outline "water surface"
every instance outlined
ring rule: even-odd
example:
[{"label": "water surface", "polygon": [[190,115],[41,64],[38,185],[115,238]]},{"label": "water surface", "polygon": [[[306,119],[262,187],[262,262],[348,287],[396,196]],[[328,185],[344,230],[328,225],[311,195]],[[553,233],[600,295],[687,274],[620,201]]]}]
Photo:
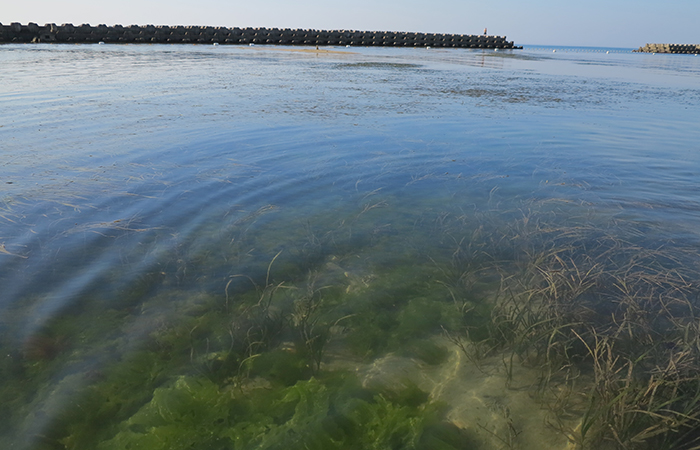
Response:
[{"label": "water surface", "polygon": [[[105,45],[5,45],[0,47],[0,337],[0,440],[4,448],[190,448],[187,440],[164,432],[170,427],[201,431],[202,423],[225,424],[187,436],[200,448],[276,448],[278,437],[293,435],[301,444],[348,440],[353,428],[313,429],[293,398],[327,398],[314,417],[365,425],[370,416],[382,423],[404,424],[365,438],[379,446],[384,432],[394,448],[434,448],[432,438],[456,448],[505,446],[567,448],[568,435],[547,429],[543,403],[512,387],[532,386],[540,376],[524,356],[514,375],[503,374],[499,347],[477,364],[455,342],[476,342],[509,280],[528,272],[533,254],[566,255],[574,266],[596,256],[595,266],[621,271],[642,252],[668,252],[644,266],[684,275],[698,269],[700,144],[700,59],[687,55],[654,55],[613,52],[478,51],[453,49],[327,48],[318,52],[280,47]],[[293,408],[286,417],[256,410],[244,427],[235,412],[245,401]],[[186,405],[153,419],[153,411],[177,393]],[[223,392],[239,406],[221,405],[220,416],[206,416]],[[566,422],[574,435],[581,411]]]}]

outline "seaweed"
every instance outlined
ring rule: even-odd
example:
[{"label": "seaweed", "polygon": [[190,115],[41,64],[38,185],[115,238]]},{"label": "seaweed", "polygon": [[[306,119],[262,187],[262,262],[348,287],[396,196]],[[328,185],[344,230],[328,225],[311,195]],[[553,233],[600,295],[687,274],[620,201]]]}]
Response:
[{"label": "seaweed", "polygon": [[[237,248],[220,250],[236,264],[205,264],[217,273],[216,292],[198,291],[191,285],[204,277],[204,269],[188,265],[177,286],[160,286],[156,275],[126,292],[117,309],[100,309],[98,296],[93,307],[57,315],[26,340],[20,351],[8,352],[0,367],[8,386],[2,393],[3,441],[38,449],[287,448],[454,449],[520,445],[522,426],[501,401],[485,407],[487,422],[465,423],[446,419],[458,405],[441,405],[411,380],[459,376],[466,363],[474,376],[494,374],[495,359],[506,375],[504,389],[525,389],[551,414],[549,423],[581,450],[596,447],[627,449],[691,449],[697,446],[700,403],[697,291],[690,250],[653,248],[642,234],[623,229],[617,221],[602,227],[544,208],[468,214],[420,212],[421,230],[398,249],[394,235],[386,230],[402,229],[400,224],[385,224],[380,218],[387,201],[371,202],[358,214],[346,214],[352,226],[333,221],[334,227],[325,234],[310,224],[296,224],[290,244],[279,251],[282,223],[265,223],[271,236],[238,234]],[[523,386],[516,377],[523,366],[540,375],[531,385]],[[231,254],[255,243],[262,247],[254,257]],[[393,367],[417,371],[403,378],[392,371]],[[199,262],[209,258],[203,250],[195,252]],[[373,379],[366,373],[371,369],[383,373]]]},{"label": "seaweed", "polygon": [[253,389],[244,394],[236,389],[222,388],[203,378],[181,377],[169,386],[156,389],[150,402],[121,424],[116,435],[98,446],[98,450],[123,449],[186,449],[190,448],[223,449],[241,448],[278,449],[286,448],[299,449],[366,448],[370,449],[423,448],[438,441],[443,449],[457,449],[464,448],[457,438],[458,432],[448,426],[441,426],[439,407],[425,403],[424,398],[415,402],[415,394],[390,399],[376,393],[368,400],[370,393],[359,388],[349,379],[331,380],[329,384],[313,378],[280,390]]},{"label": "seaweed", "polygon": [[[500,286],[491,299],[469,308],[458,307],[465,320],[462,334],[452,332],[447,335],[476,365],[485,356],[501,352],[510,385],[515,363],[538,368],[541,377],[536,389],[542,403],[552,408],[554,423],[581,449],[607,446],[623,449],[695,449],[700,441],[696,431],[700,420],[700,359],[696,319],[700,314],[695,276],[688,268],[694,255],[677,248],[672,251],[635,243],[635,236],[644,236],[632,229],[632,236],[625,238],[619,223],[610,229],[553,222],[552,217],[531,211],[505,228],[504,236],[513,252],[508,259],[495,259],[484,267],[466,265],[464,270],[473,272],[494,271],[500,274]],[[560,419],[567,410],[577,410],[580,418],[577,426],[571,427]],[[577,398],[583,385],[591,392],[584,406]],[[473,312],[480,307],[491,314],[479,313],[475,332]],[[459,290],[450,289],[459,306]],[[462,305],[471,304],[471,300],[462,300]]]}]

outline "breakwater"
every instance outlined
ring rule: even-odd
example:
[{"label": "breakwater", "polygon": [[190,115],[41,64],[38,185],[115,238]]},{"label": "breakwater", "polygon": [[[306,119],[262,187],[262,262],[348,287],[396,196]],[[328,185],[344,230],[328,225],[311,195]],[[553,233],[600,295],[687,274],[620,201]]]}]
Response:
[{"label": "breakwater", "polygon": [[645,46],[633,51],[635,52],[654,53],[667,53],[690,54],[696,54],[700,53],[700,45],[690,44],[646,44]]},{"label": "breakwater", "polygon": [[337,30],[220,27],[198,26],[163,26],[147,25],[143,26],[99,25],[48,24],[41,26],[35,23],[26,24],[14,23],[8,25],[0,24],[0,43],[117,43],[132,44],[136,43],[181,44],[187,43],[202,44],[220,44],[245,45],[249,44],[327,46],[347,45],[356,46],[442,47],[498,49],[519,49],[512,41],[507,41],[506,36],[441,34],[404,32]]}]

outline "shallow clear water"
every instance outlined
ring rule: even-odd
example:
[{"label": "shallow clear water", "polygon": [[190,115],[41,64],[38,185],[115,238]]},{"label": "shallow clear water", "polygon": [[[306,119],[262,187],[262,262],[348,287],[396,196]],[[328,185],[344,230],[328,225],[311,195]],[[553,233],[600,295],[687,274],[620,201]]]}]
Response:
[{"label": "shallow clear water", "polygon": [[[455,356],[443,333],[462,328],[454,290],[446,288],[454,277],[488,256],[500,269],[479,275],[463,295],[488,298],[519,256],[514,244],[534,222],[543,230],[561,230],[552,240],[565,239],[569,230],[594,230],[641,249],[669,249],[673,267],[697,268],[700,222],[700,59],[689,55],[654,55],[622,53],[361,48],[306,51],[290,48],[210,46],[8,45],[0,46],[0,343],[1,349],[0,440],[6,448],[119,448],[126,424],[183,376],[202,378],[222,391],[257,379],[271,390],[348,372],[368,389],[378,369],[386,379],[380,389],[410,379],[435,400],[446,401],[436,389],[463,377],[465,386],[449,387],[453,398],[483,373],[445,375]],[[449,404],[445,420],[485,446],[502,431],[473,427]],[[328,349],[319,354],[295,336],[312,333],[309,323],[325,326]],[[524,448],[536,448],[549,438],[553,449],[567,445],[557,437],[514,434]],[[251,310],[269,302],[263,320],[279,317],[277,333],[259,324]],[[245,361],[262,361],[269,353],[271,361],[288,354],[298,358],[279,370]],[[417,342],[439,342],[425,352],[452,355],[438,362],[416,350]],[[269,448],[257,441],[237,446],[219,435],[218,448]],[[434,368],[443,375],[420,375],[422,368],[402,368],[408,359]],[[250,340],[236,330],[247,327],[270,334]],[[460,257],[467,241],[481,246],[489,248]],[[579,237],[573,245],[584,254],[590,243]],[[514,417],[515,427],[528,430],[523,417]],[[152,424],[129,432],[147,435]],[[510,412],[522,409],[508,396]],[[100,418],[85,426],[85,416]]]}]

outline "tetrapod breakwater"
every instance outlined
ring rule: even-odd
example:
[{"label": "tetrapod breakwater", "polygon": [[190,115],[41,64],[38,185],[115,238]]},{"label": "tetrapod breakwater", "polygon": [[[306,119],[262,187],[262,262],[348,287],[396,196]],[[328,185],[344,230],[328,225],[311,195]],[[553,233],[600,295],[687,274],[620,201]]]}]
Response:
[{"label": "tetrapod breakwater", "polygon": [[386,46],[409,47],[445,47],[487,49],[522,49],[504,36],[375,31],[296,29],[193,26],[120,25],[108,26],[103,24],[95,26],[88,24],[77,25],[69,24],[48,24],[41,26],[35,23],[4,25],[0,23],[0,43],[115,43],[132,44],[141,43],[164,44],[220,44],[243,45],[253,44],[270,45],[341,46]]},{"label": "tetrapod breakwater", "polygon": [[646,44],[645,46],[633,51],[635,52],[652,53],[666,53],[689,54],[700,54],[700,45],[692,44]]}]

